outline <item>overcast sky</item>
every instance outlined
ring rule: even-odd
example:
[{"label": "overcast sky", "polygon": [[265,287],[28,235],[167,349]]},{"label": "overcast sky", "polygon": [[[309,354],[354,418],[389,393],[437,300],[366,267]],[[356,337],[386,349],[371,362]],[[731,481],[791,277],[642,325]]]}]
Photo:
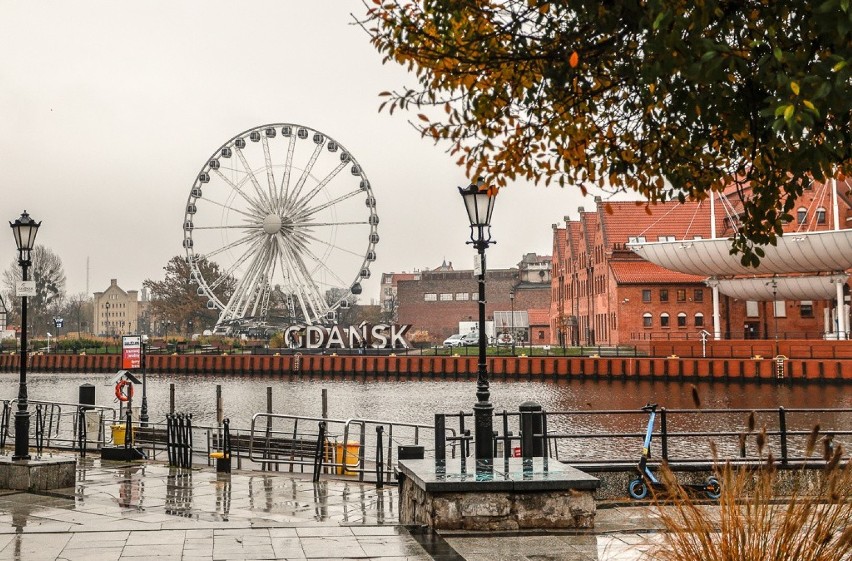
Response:
[{"label": "overcast sky", "polygon": [[[380,273],[437,267],[445,259],[458,268],[472,268],[473,250],[465,244],[469,230],[457,187],[468,182],[444,147],[419,138],[403,114],[378,113],[378,93],[414,81],[402,68],[382,64],[364,32],[353,24],[350,14],[364,11],[359,0],[192,1],[0,1],[0,220],[14,220],[25,209],[43,224],[37,239],[63,258],[69,294],[87,291],[87,259],[89,292],[106,290],[112,277],[125,289],[141,289],[142,280],[163,278],[162,268],[172,256],[183,255],[181,226],[188,194],[198,170],[213,151],[238,132],[267,123],[297,123],[322,131],[347,147],[367,173],[377,200],[381,237],[371,279],[364,284],[363,303],[377,298]],[[525,252],[551,253],[551,226],[567,214],[576,219],[578,206],[594,207],[575,190],[516,184],[500,193],[492,223],[493,238],[499,242],[488,251],[489,268],[514,266]],[[5,269],[16,255],[10,230],[0,245],[0,266]]]}]

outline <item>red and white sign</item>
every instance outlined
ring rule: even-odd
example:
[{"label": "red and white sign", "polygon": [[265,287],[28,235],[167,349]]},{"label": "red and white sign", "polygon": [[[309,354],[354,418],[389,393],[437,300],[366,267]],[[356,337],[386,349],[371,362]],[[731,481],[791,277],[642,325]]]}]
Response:
[{"label": "red and white sign", "polygon": [[132,336],[122,336],[122,369],[137,369],[141,367],[141,337],[137,335]]}]

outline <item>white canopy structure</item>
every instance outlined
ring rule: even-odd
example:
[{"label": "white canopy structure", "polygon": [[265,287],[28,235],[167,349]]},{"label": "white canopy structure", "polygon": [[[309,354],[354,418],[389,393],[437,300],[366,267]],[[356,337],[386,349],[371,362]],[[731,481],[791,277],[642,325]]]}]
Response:
[{"label": "white canopy structure", "polygon": [[645,259],[665,268],[689,274],[722,276],[729,275],[779,274],[846,271],[852,267],[852,230],[831,230],[797,233],[789,233],[777,238],[777,246],[762,246],[765,254],[757,268],[741,265],[739,256],[730,254],[731,240],[722,238],[627,244],[629,248]]},{"label": "white canopy structure", "polygon": [[835,294],[837,285],[847,282],[848,274],[833,274],[831,275],[811,275],[780,277],[757,277],[722,279],[711,279],[707,281],[709,286],[718,286],[720,292],[725,295],[743,300],[758,301],[830,300]]},{"label": "white canopy structure", "polygon": [[[715,196],[710,197],[711,227],[711,238],[674,241],[628,243],[627,247],[648,261],[668,269],[688,274],[709,276],[707,284],[712,287],[714,335],[717,340],[721,337],[719,293],[747,300],[761,301],[830,299],[833,289],[837,302],[836,338],[845,338],[848,327],[849,306],[844,303],[843,288],[848,277],[846,271],[852,268],[852,229],[840,229],[837,181],[831,180],[834,230],[790,232],[776,238],[776,246],[761,246],[765,254],[756,268],[741,264],[740,256],[731,254],[731,239],[716,237]],[[740,278],[721,278],[738,276],[748,275]]]}]

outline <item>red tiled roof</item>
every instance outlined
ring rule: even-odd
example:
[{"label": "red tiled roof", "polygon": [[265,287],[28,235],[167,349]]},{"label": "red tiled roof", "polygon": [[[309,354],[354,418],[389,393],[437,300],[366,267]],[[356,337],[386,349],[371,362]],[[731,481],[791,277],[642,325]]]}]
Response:
[{"label": "red tiled roof", "polygon": [[550,325],[550,315],[549,310],[545,309],[529,309],[528,312],[528,319],[530,325]]},{"label": "red tiled roof", "polygon": [[707,276],[691,275],[669,270],[647,261],[639,259],[635,260],[610,260],[609,265],[617,284],[662,284],[703,282]]},{"label": "red tiled roof", "polygon": [[[626,244],[630,237],[644,236],[647,242],[659,241],[660,236],[673,236],[677,239],[691,239],[698,235],[704,238],[711,237],[709,204],[690,202],[683,204],[676,202],[659,203],[655,205],[648,205],[646,210],[645,203],[627,202],[609,202],[611,212],[607,212],[605,205],[600,205],[599,210],[605,237],[605,245],[611,248],[613,244]],[[721,208],[716,208],[717,231],[722,232],[723,226],[720,216],[725,216]]]}]

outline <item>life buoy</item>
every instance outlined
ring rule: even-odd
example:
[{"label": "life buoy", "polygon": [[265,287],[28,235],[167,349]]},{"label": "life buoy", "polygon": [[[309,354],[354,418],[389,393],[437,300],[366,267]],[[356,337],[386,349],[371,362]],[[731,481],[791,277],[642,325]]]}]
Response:
[{"label": "life buoy", "polygon": [[[129,380],[123,379],[116,384],[115,391],[115,395],[118,400],[122,402],[126,402],[132,399],[134,392],[133,384]],[[124,388],[127,388],[126,392],[125,392]]]}]

